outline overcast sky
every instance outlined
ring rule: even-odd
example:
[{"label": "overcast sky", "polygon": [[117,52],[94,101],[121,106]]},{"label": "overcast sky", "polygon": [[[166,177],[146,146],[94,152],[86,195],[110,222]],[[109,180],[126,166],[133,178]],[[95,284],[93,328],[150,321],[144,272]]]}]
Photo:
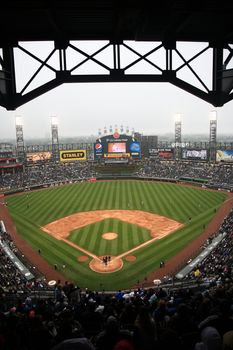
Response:
[{"label": "overcast sky", "polygon": [[[108,130],[110,125],[124,126],[147,135],[151,134],[160,135],[167,133],[174,133],[174,115],[180,112],[182,116],[182,134],[209,134],[209,115],[212,110],[217,110],[217,133],[222,134],[231,134],[233,129],[233,102],[229,102],[224,107],[215,108],[206,102],[170,84],[164,83],[96,83],[74,84],[65,84],[31,101],[20,107],[15,111],[8,111],[0,106],[0,142],[4,139],[15,138],[15,116],[21,116],[23,120],[25,139],[51,137],[51,116],[56,116],[59,123],[59,137],[97,135],[100,128],[103,132],[105,125]],[[20,72],[17,82],[19,90],[28,79],[30,68],[33,74],[37,65],[16,49],[15,56],[17,61],[16,70]],[[38,46],[26,43],[24,47],[43,58],[47,56],[53,44]],[[211,66],[210,61],[210,51],[204,58],[202,64],[196,63],[203,78],[209,79]],[[189,46],[183,51],[183,55],[188,59],[192,53],[203,47],[195,44],[193,49]],[[187,75],[189,82],[193,82],[188,72],[184,71],[183,76]],[[50,72],[41,72],[46,76],[50,79]],[[131,60],[125,57],[125,65]],[[139,67],[147,73],[147,67]],[[149,50],[146,46],[144,53]]]}]

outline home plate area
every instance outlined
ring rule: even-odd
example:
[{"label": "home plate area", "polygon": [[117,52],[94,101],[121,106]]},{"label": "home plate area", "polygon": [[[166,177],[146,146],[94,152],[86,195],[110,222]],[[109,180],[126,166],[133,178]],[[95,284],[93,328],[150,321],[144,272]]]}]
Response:
[{"label": "home plate area", "polygon": [[99,273],[108,273],[115,272],[119,270],[123,267],[123,262],[121,258],[111,256],[109,260],[109,256],[102,256],[102,257],[94,259],[92,259],[89,265],[92,270]]}]

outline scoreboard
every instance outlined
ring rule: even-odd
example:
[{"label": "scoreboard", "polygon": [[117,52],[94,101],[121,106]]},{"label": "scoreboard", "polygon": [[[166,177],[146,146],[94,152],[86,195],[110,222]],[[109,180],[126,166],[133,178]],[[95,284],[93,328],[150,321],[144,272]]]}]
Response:
[{"label": "scoreboard", "polygon": [[94,144],[94,158],[99,159],[124,158],[134,158],[136,159],[141,157],[141,147],[140,142],[138,142],[131,136],[124,134],[114,133],[114,134],[102,137],[97,140]]}]

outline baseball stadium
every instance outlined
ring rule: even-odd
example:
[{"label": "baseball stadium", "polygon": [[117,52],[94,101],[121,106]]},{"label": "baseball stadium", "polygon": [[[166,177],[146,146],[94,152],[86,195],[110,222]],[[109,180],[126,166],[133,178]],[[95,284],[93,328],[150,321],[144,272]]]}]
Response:
[{"label": "baseball stadium", "polygon": [[[24,136],[23,116],[15,114],[15,140],[4,137],[5,124],[1,121],[0,160],[0,350],[169,350],[175,348],[182,350],[231,350],[233,342],[233,144],[231,136],[219,141],[217,130],[223,119],[217,117],[217,108],[222,107],[233,99],[233,81],[232,74],[233,46],[232,3],[167,1],[159,3],[120,1],[20,1],[10,0],[1,6],[0,63],[0,106],[7,111],[15,111],[23,105],[67,83],[74,83],[86,91],[86,95],[70,95],[80,122],[80,131],[85,123],[94,130],[79,138],[75,135],[71,143],[62,134],[56,115],[52,115],[50,129],[43,141],[27,140]],[[146,113],[143,109],[135,116],[132,108],[136,100],[146,101],[147,91],[133,94],[132,102],[127,100],[128,108],[119,113],[114,110],[121,102],[118,94],[113,103],[108,100],[107,90],[99,97],[90,95],[88,83],[106,84],[127,83],[130,90],[134,83],[172,85],[211,105],[207,135],[208,141],[192,137],[188,141],[183,134],[181,113],[175,113],[173,135],[163,140],[155,132],[143,133],[143,118]],[[64,90],[57,90],[56,100],[49,93],[36,111],[40,118],[54,101],[55,107],[62,108],[67,124],[77,132],[73,124],[68,122],[69,110]],[[199,110],[187,100],[177,99],[167,90],[161,105],[164,109],[174,97],[174,106],[186,109],[198,116],[192,123],[201,128]],[[153,91],[147,111],[157,109],[157,128],[162,118],[158,91]],[[124,118],[135,122],[140,114],[140,125],[100,126],[101,121],[118,124]],[[94,106],[93,113],[86,112],[87,104]],[[38,124],[36,129],[41,139],[42,133]],[[101,114],[108,115],[105,119],[98,119]]]},{"label": "baseball stadium", "polygon": [[[233,150],[217,150],[215,156],[217,161],[213,163],[208,158],[214,151],[210,148],[193,149],[186,143],[185,148],[177,148],[171,145],[165,149],[158,146],[151,149],[151,145],[143,140],[139,133],[120,133],[116,126],[113,134],[107,134],[106,128],[92,145],[87,144],[79,145],[72,144],[60,145],[50,152],[45,144],[42,152],[28,152],[26,147],[21,151],[19,159],[14,156],[1,158],[2,184],[2,199],[1,214],[3,227],[10,224],[11,234],[21,252],[40,272],[47,282],[55,280],[58,273],[61,281],[71,281],[80,287],[98,291],[112,291],[123,289],[136,288],[140,286],[148,287],[169,279],[179,279],[179,273],[189,260],[193,260],[201,251],[206,240],[213,235],[232,206],[232,183],[224,183],[222,171],[228,174],[233,168],[227,157]],[[186,270],[187,275],[192,273],[196,266]],[[36,276],[30,271],[30,279]],[[39,148],[33,145],[32,149]],[[219,158],[225,161],[220,163]],[[186,275],[180,279],[184,280]]]}]

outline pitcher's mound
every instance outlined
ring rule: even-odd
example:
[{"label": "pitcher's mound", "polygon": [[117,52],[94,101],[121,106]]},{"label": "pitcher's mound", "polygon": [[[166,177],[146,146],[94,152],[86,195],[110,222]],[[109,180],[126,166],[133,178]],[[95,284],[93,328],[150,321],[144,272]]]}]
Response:
[{"label": "pitcher's mound", "polygon": [[130,256],[126,256],[125,259],[126,261],[131,262],[135,261],[136,259],[136,257],[132,255],[128,255]]},{"label": "pitcher's mound", "polygon": [[88,256],[79,256],[78,259],[79,262],[86,262],[88,260]]},{"label": "pitcher's mound", "polygon": [[111,257],[111,261],[108,261],[106,266],[103,262],[102,259],[94,259],[90,261],[89,267],[94,271],[100,273],[110,273],[115,272],[121,269],[123,265],[123,263],[122,259],[118,258]]},{"label": "pitcher's mound", "polygon": [[117,238],[118,236],[118,234],[113,232],[110,232],[102,234],[102,238],[106,239],[107,240],[112,240]]}]

